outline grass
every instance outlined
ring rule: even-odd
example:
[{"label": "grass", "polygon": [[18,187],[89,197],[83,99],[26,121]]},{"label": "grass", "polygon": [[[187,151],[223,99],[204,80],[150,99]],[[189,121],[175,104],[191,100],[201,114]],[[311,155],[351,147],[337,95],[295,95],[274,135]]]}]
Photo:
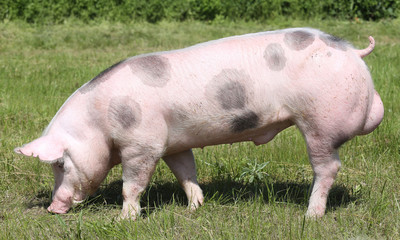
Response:
[{"label": "grass", "polygon": [[[35,26],[17,22],[0,22],[0,239],[70,238],[77,239],[276,239],[400,239],[400,193],[398,181],[400,170],[399,159],[400,109],[399,82],[400,50],[400,21],[364,22],[315,21],[291,21],[263,23],[246,23],[216,22],[207,24],[199,22],[184,22],[180,23],[162,22],[156,25],[141,23],[127,25],[104,22],[85,24],[72,20],[61,25],[47,26]],[[185,195],[164,163],[160,162],[146,192],[142,198],[143,216],[136,221],[116,221],[122,206],[121,187],[121,166],[113,169],[99,191],[84,204],[73,209],[66,215],[50,215],[44,209],[49,205],[53,186],[53,178],[50,166],[33,159],[21,157],[13,153],[13,148],[38,137],[61,105],[74,90],[112,64],[130,56],[150,52],[180,48],[208,40],[239,34],[297,26],[315,27],[348,40],[362,49],[368,45],[368,35],[374,36],[377,45],[373,53],[365,59],[385,106],[385,118],[380,127],[371,134],[353,139],[341,148],[342,169],[329,196],[327,215],[318,221],[304,219],[312,176],[303,139],[295,127],[283,132],[267,145],[256,147],[250,143],[243,143],[210,147],[195,150],[199,181],[206,196],[205,205],[195,212],[189,212],[186,207]],[[256,176],[252,182],[246,181],[252,175]],[[265,168],[256,168],[266,161]]]}]

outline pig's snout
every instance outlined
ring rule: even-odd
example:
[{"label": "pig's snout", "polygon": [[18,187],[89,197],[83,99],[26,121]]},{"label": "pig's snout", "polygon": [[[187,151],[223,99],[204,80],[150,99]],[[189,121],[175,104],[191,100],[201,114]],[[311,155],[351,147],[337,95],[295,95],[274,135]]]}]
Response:
[{"label": "pig's snout", "polygon": [[68,212],[71,207],[72,203],[71,201],[63,201],[57,200],[55,199],[47,209],[47,211],[52,213],[59,214],[64,214]]},{"label": "pig's snout", "polygon": [[66,200],[62,200],[54,198],[51,204],[47,209],[49,212],[59,214],[63,214],[67,213],[70,209],[72,207],[74,207],[85,201],[85,199],[80,199],[78,200],[69,198]]},{"label": "pig's snout", "polygon": [[59,214],[64,214],[68,212],[72,206],[73,204],[73,193],[72,193],[64,188],[60,187],[56,186],[53,192],[52,202],[50,206],[47,209],[49,212]]},{"label": "pig's snout", "polygon": [[375,91],[373,102],[370,111],[363,129],[361,133],[362,135],[367,134],[371,132],[375,129],[376,129],[383,119],[384,113],[384,107],[381,99],[378,93]]}]

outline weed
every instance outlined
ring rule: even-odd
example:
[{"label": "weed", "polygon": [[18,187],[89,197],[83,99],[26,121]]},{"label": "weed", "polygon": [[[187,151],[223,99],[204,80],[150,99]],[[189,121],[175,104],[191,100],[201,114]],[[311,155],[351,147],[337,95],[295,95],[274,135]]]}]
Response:
[{"label": "weed", "polygon": [[263,171],[266,166],[267,166],[269,162],[259,163],[258,164],[257,159],[254,159],[254,162],[248,162],[246,167],[243,168],[241,173],[238,179],[239,181],[243,181],[251,184],[254,182],[261,182],[269,175],[264,171]]}]

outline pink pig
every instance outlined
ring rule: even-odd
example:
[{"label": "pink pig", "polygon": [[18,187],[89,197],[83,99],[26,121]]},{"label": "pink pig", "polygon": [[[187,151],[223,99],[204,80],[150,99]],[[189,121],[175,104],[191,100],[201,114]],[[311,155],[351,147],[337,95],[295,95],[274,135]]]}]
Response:
[{"label": "pink pig", "polygon": [[66,213],[75,202],[80,202],[97,190],[111,168],[122,162],[123,170],[123,205],[121,217],[135,218],[140,212],[139,197],[145,189],[160,158],[164,160],[180,182],[187,196],[190,208],[194,209],[203,204],[203,194],[197,182],[194,158],[191,149],[205,146],[246,141],[252,141],[257,145],[268,143],[281,131],[295,124],[304,135],[310,160],[314,173],[314,183],[306,216],[319,217],[324,215],[328,194],[341,164],[338,155],[338,149],[343,143],[357,135],[367,134],[374,130],[382,121],[384,110],[382,102],[374,87],[369,71],[362,59],[373,51],[375,45],[373,37],[369,37],[370,45],[364,50],[357,50],[345,41],[314,29],[297,28],[236,36],[208,42],[179,50],[142,55],[130,58],[112,66],[81,87],[64,103],[40,138],[14,150],[26,156],[38,157],[41,161],[52,164],[55,180],[52,203],[47,210],[54,213]]}]

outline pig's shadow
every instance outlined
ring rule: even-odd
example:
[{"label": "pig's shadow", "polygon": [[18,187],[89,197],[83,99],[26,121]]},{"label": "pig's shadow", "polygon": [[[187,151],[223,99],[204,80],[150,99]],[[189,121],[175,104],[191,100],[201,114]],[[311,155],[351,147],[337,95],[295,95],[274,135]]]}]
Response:
[{"label": "pig's shadow", "polygon": [[[244,184],[233,180],[225,179],[223,180],[217,180],[204,184],[200,184],[205,196],[206,201],[216,201],[220,204],[228,204],[240,201],[252,201],[256,198],[262,198],[266,204],[273,202],[284,202],[302,205],[306,208],[308,204],[310,183],[282,182],[277,182],[254,184]],[[153,183],[141,197],[141,205],[146,213],[145,215],[149,214],[155,209],[174,203],[180,206],[187,206],[187,200],[184,192],[176,182],[169,182],[167,183]],[[108,208],[121,208],[123,200],[122,197],[122,180],[118,180],[102,187],[94,196],[89,198],[85,203],[72,211],[78,211],[80,209],[89,207],[94,210],[99,210],[105,206]],[[350,203],[355,201],[358,197],[351,195],[348,189],[341,185],[335,185],[331,190],[328,199],[327,208],[329,212],[340,206],[345,207]],[[28,203],[28,208],[41,207],[49,207],[51,190],[42,190],[36,196],[36,198]]]}]

